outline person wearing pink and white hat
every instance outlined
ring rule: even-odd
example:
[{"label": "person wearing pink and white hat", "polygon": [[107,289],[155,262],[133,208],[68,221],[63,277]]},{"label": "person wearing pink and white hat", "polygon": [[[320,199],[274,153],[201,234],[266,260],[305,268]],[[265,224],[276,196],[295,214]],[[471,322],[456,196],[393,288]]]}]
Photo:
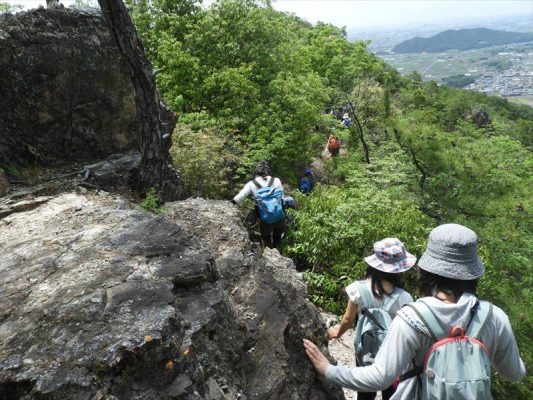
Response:
[{"label": "person wearing pink and white hat", "polygon": [[[405,247],[401,241],[395,238],[387,238],[375,243],[373,247],[374,253],[364,259],[368,266],[365,280],[354,282],[345,288],[349,299],[345,313],[339,325],[329,328],[328,333],[329,339],[340,338],[348,329],[353,327],[357,316],[361,317],[362,311],[365,307],[363,298],[373,303],[373,307],[386,308],[392,319],[403,305],[413,302],[412,296],[402,288],[401,274],[415,265],[416,257],[406,251]],[[358,400],[374,399],[377,392],[358,392]],[[384,400],[389,399],[395,391],[392,386],[382,392]]]},{"label": "person wearing pink and white hat", "polygon": [[[424,370],[428,355],[438,339],[430,325],[451,334],[457,329],[466,331],[472,320],[480,310],[481,301],[477,296],[477,284],[486,269],[477,251],[478,238],[475,232],[462,225],[451,223],[438,226],[431,231],[426,250],[418,262],[418,285],[421,298],[398,311],[397,316],[391,324],[372,365],[363,367],[333,366],[313,342],[303,339],[305,351],[317,372],[329,383],[356,390],[373,391],[388,387],[396,381],[399,385],[390,400],[411,400],[424,398],[457,400],[492,399],[490,392],[490,373],[474,380],[453,382],[435,378],[436,370]],[[467,350],[473,349],[472,343],[477,342],[489,361],[485,368],[493,367],[501,377],[515,381],[522,379],[526,373],[508,316],[497,306],[491,303],[477,337],[469,338]],[[464,369],[486,372],[476,365],[476,360],[464,358]],[[438,397],[430,396],[436,392],[427,392],[431,380],[432,387],[440,390]],[[458,351],[455,362],[450,364],[457,368],[457,361],[467,353]],[[421,314],[417,311],[422,305],[430,312]],[[428,324],[424,317],[429,315],[434,323]],[[378,259],[384,259],[383,254],[375,254]],[[444,362],[452,360],[443,356]]]}]

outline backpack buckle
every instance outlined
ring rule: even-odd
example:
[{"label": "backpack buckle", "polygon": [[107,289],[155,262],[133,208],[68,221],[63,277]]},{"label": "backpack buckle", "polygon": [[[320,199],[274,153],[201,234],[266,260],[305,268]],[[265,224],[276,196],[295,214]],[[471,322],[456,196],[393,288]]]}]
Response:
[{"label": "backpack buckle", "polygon": [[463,337],[465,334],[464,330],[461,326],[457,325],[453,327],[452,327],[449,334],[450,337]]}]

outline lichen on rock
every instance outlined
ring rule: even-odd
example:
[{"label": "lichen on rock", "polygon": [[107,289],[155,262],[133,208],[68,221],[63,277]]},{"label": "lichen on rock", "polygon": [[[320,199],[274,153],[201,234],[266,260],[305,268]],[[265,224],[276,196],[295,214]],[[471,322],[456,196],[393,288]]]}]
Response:
[{"label": "lichen on rock", "polygon": [[325,345],[325,330],[317,310],[306,298],[306,288],[291,261],[270,250],[264,252],[249,240],[236,208],[228,202],[196,199],[166,204],[167,214],[161,217],[135,210],[128,201],[101,191],[99,195],[69,193],[55,196],[32,210],[14,213],[0,220],[0,291],[3,300],[0,306],[0,398],[29,399],[250,399],[342,399],[340,390],[325,386],[316,376],[304,353],[301,340],[304,336]]}]

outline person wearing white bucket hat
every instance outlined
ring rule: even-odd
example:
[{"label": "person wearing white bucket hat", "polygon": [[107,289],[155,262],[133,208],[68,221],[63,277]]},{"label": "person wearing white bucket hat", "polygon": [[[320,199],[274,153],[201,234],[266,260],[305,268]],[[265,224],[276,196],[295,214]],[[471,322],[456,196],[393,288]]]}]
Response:
[{"label": "person wearing white bucket hat", "polygon": [[[510,380],[520,380],[526,373],[508,317],[499,307],[476,299],[477,280],[484,274],[484,266],[477,254],[477,235],[471,230],[459,224],[446,224],[437,227],[430,233],[427,249],[419,261],[419,292],[423,297],[398,312],[376,357],[373,366],[349,368],[342,366],[332,366],[314,343],[304,338],[305,350],[315,369],[330,383],[357,390],[368,391],[385,389],[395,381],[399,384],[391,400],[436,399],[440,400],[481,399],[492,399],[490,392],[490,371],[479,381],[461,381],[465,374],[478,370],[478,364],[468,357],[475,352],[482,354],[487,368],[493,367],[502,376]],[[453,367],[446,373],[453,372],[457,363],[464,362],[456,383],[435,377],[435,370],[426,369],[428,360],[440,349],[455,351],[455,358],[439,360],[443,364],[449,363]],[[477,333],[471,337],[464,336],[471,326],[476,326]],[[470,393],[464,389],[475,387],[483,391]],[[450,391],[457,388],[457,383],[464,383],[461,390]],[[434,334],[436,326],[445,336]],[[431,392],[431,387],[438,387],[440,392]],[[464,348],[467,352],[457,353]],[[481,313],[481,309],[490,311]],[[458,357],[459,353],[466,358]]]},{"label": "person wearing white bucket hat", "polygon": [[[379,342],[373,345],[373,349],[363,348],[363,328],[367,311],[378,308],[383,310],[390,315],[390,321],[385,315],[386,321],[379,324],[386,325],[395,317],[397,311],[404,305],[413,301],[411,295],[402,289],[401,274],[415,265],[416,257],[406,251],[405,247],[401,241],[395,238],[387,238],[375,243],[373,247],[374,253],[364,259],[368,266],[365,280],[355,282],[346,287],[346,292],[349,297],[345,313],[339,325],[329,328],[328,333],[329,339],[340,338],[349,328],[353,327],[357,316],[359,329],[356,329],[356,349],[358,365],[370,364],[379,346]],[[358,392],[358,400],[373,400],[376,396],[376,391],[370,392]],[[390,387],[382,391],[383,400],[389,399],[394,392],[394,388]],[[386,333],[387,325],[383,326],[383,337]],[[371,336],[376,336],[376,332],[369,332]]]}]

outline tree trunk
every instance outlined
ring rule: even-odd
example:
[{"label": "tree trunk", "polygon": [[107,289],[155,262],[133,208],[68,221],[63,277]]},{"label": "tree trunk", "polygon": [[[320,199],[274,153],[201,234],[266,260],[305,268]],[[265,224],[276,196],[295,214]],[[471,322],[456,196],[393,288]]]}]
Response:
[{"label": "tree trunk", "polygon": [[155,78],[150,62],[146,58],[144,49],[138,37],[134,26],[122,0],[98,0],[104,17],[129,68],[135,93],[137,116],[141,137],[140,143],[141,161],[138,183],[138,190],[143,193],[152,187],[156,188],[162,200],[166,201],[178,199],[183,193],[183,184],[175,169],[169,163],[169,150],[171,146],[171,136],[177,120],[176,115],[163,104],[156,89]]},{"label": "tree trunk", "polygon": [[364,136],[364,132],[361,124],[357,115],[354,104],[346,97],[346,101],[351,110],[350,115],[351,113],[352,118],[357,126],[359,135],[359,140],[360,140],[363,147],[364,154],[366,163],[369,164],[371,163],[369,152],[369,149]]}]

